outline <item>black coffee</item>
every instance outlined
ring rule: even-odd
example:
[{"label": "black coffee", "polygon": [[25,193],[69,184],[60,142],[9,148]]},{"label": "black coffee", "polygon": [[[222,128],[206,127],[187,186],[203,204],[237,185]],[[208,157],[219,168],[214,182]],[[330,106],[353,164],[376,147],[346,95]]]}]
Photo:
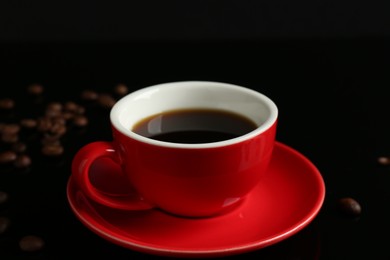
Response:
[{"label": "black coffee", "polygon": [[177,143],[206,143],[222,141],[234,138],[250,132],[258,127],[254,122],[247,118],[237,114],[221,110],[205,109],[184,109],[182,110],[174,110],[150,116],[135,124],[131,130],[136,133],[149,138],[161,141]]}]

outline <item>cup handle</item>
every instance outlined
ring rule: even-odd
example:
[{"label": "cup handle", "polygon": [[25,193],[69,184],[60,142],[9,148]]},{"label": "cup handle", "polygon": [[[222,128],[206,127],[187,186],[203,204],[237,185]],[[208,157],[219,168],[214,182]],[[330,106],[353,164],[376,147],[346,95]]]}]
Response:
[{"label": "cup handle", "polygon": [[124,210],[144,210],[153,208],[155,206],[143,200],[139,195],[135,193],[125,197],[121,196],[115,196],[115,193],[111,196],[101,192],[93,186],[89,177],[89,170],[93,162],[99,158],[104,158],[102,157],[110,158],[115,162],[119,161],[118,155],[115,148],[111,142],[98,141],[87,144],[78,151],[72,161],[72,177],[83,193],[93,200],[101,204],[112,208]]}]

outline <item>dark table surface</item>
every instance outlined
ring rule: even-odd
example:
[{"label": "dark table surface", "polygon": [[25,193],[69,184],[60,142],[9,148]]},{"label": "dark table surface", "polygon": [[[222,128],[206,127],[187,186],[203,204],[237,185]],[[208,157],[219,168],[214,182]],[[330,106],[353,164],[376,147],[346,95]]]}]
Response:
[{"label": "dark table surface", "polygon": [[[1,111],[1,123],[7,123],[38,112],[40,107],[52,101],[64,102],[70,100],[84,104],[79,95],[84,89],[92,89],[100,93],[113,94],[113,88],[119,83],[125,83],[131,91],[154,84],[182,80],[208,80],[232,83],[258,90],[273,99],[278,106],[280,115],[277,139],[301,152],[315,164],[321,173],[326,185],[326,196],[323,206],[314,221],[298,233],[283,241],[265,248],[244,254],[225,257],[234,259],[247,256],[259,259],[320,259],[324,260],[345,259],[390,259],[388,234],[390,230],[390,216],[388,208],[390,201],[390,166],[378,164],[378,157],[390,155],[390,99],[384,79],[384,49],[383,38],[361,38],[339,39],[282,39],[261,41],[199,42],[74,43],[8,43],[0,45],[0,98],[12,97],[17,103],[12,111]],[[36,139],[26,141],[30,145],[27,151],[32,159],[32,165],[26,169],[18,169],[8,165],[0,165],[0,190],[9,194],[8,202],[0,204],[0,217],[7,217],[12,225],[0,235],[0,259],[70,259],[78,256],[101,257],[98,259],[144,259],[146,255],[110,243],[94,234],[75,218],[68,204],[65,191],[73,155],[84,144],[98,140],[112,140],[107,109],[86,104],[86,113],[89,119],[89,125],[81,130],[70,129],[63,139],[65,153],[57,158],[47,158],[41,154]],[[348,217],[337,209],[337,201],[344,197],[352,197],[360,203],[362,211],[359,217]],[[31,234],[39,236],[46,242],[44,248],[37,252],[24,252],[18,247],[21,237]],[[45,89],[39,104],[33,103],[25,88],[32,83],[40,83]],[[7,145],[2,142],[1,149],[5,150]]]}]

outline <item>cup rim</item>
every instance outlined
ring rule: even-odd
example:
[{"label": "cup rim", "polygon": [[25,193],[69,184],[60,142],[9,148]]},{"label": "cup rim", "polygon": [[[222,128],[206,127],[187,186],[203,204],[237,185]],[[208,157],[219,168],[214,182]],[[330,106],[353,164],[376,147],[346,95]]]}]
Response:
[{"label": "cup rim", "polygon": [[[265,132],[269,129],[276,123],[278,116],[278,109],[274,101],[265,95],[259,92],[249,88],[229,83],[213,81],[175,81],[173,82],[161,83],[142,88],[134,91],[121,98],[115,103],[110,112],[110,120],[113,127],[122,134],[130,138],[138,141],[144,143],[155,146],[171,148],[193,149],[214,148],[228,146],[243,142],[251,139]],[[254,130],[248,133],[228,140],[205,143],[178,143],[155,140],[138,134],[125,128],[120,121],[118,115],[120,107],[129,99],[137,95],[141,95],[151,90],[167,86],[183,84],[201,85],[208,84],[212,84],[231,89],[234,89],[257,97],[267,106],[270,112],[268,118]]]}]

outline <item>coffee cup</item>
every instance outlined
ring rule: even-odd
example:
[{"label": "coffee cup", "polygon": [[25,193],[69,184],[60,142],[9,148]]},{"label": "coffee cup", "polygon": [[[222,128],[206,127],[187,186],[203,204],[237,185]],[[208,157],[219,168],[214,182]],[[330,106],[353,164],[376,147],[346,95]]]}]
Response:
[{"label": "coffee cup", "polygon": [[[209,217],[226,213],[240,205],[267,173],[267,167],[272,156],[277,126],[278,110],[274,102],[262,93],[246,87],[221,82],[203,81],[180,81],[159,84],[143,88],[130,93],[117,101],[110,111],[110,119],[113,137],[112,141],[96,141],[85,145],[75,154],[72,164],[72,178],[83,194],[93,201],[116,210],[159,210],[183,217]],[[91,182],[90,170],[95,161],[101,158],[109,158],[120,166],[124,185],[128,188],[127,194],[110,194],[101,191]]]}]

